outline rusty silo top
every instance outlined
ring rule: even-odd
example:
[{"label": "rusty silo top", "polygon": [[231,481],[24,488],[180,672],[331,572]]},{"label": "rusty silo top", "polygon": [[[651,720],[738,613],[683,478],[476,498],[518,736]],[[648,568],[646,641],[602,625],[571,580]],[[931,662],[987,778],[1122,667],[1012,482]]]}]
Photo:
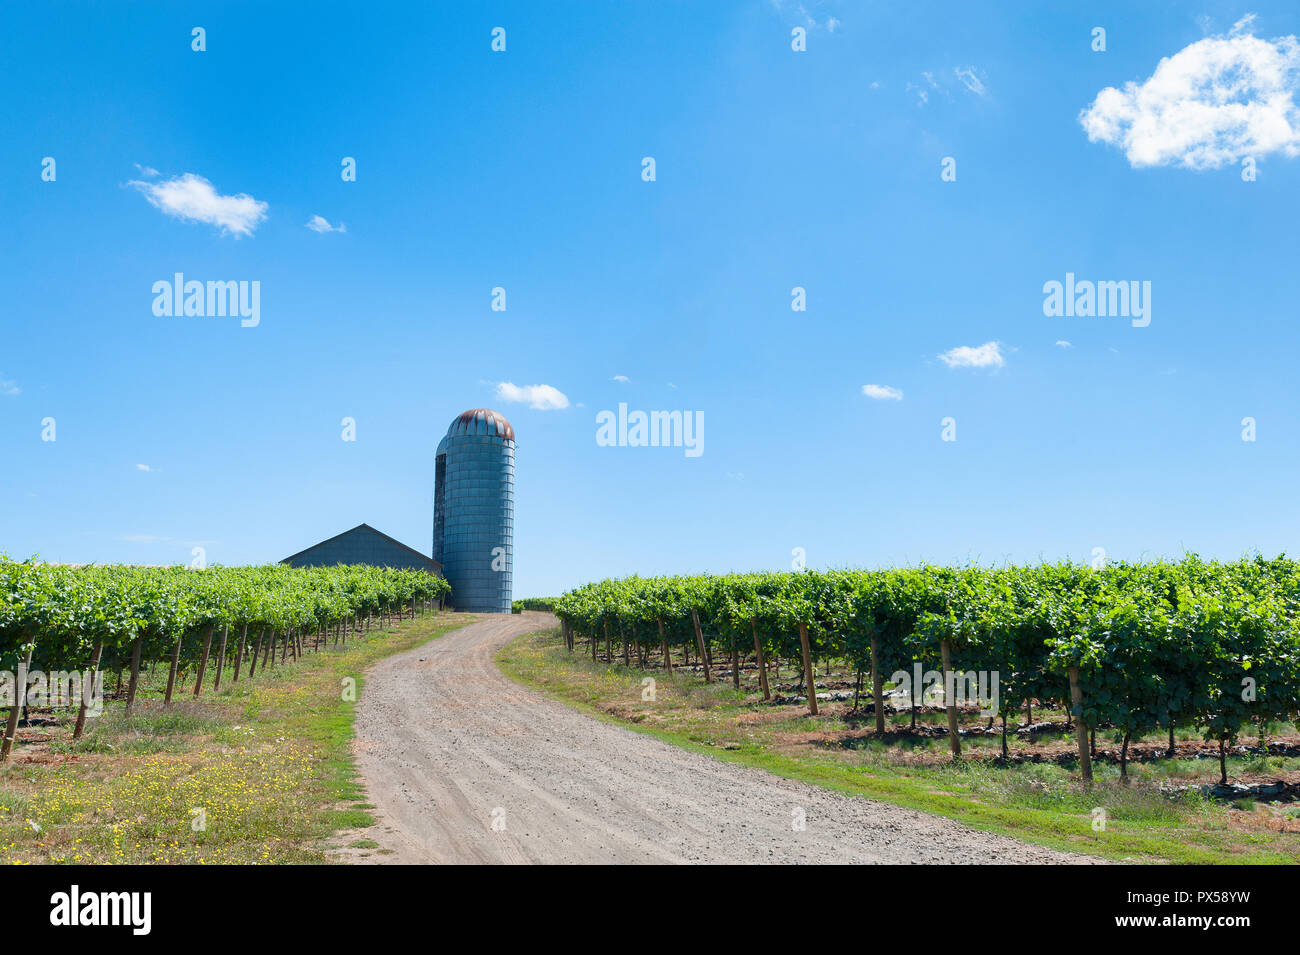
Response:
[{"label": "rusty silo top", "polygon": [[478,408],[468,410],[460,414],[451,424],[447,432],[447,437],[463,435],[493,435],[503,437],[511,442],[515,440],[513,428],[505,417],[491,409]]}]

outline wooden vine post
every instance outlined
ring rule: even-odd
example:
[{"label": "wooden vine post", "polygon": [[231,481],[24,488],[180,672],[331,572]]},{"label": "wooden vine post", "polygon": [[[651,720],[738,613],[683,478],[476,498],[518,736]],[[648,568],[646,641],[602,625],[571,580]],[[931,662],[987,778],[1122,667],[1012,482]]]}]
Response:
[{"label": "wooden vine post", "polygon": [[233,667],[232,682],[238,683],[247,637],[249,624],[246,621],[242,626],[240,640],[237,648]]},{"label": "wooden vine post", "polygon": [[8,760],[11,748],[16,734],[16,730],[19,719],[20,706],[17,701],[26,688],[20,685],[25,681],[25,672],[20,668],[23,677],[15,685],[15,705],[10,708],[10,712],[5,727],[3,740],[0,744],[0,763]]},{"label": "wooden vine post", "polygon": [[201,652],[196,681],[193,693],[196,697],[200,693],[208,660],[214,629],[214,625],[209,625],[207,629],[205,644]]},{"label": "wooden vine post", "polygon": [[757,629],[756,618],[751,618],[751,625],[759,673],[760,684],[764,700],[770,700],[771,697],[765,658]]},{"label": "wooden vine post", "polygon": [[26,658],[26,664],[20,663],[14,690],[15,695],[6,726],[3,742],[0,742],[0,762],[7,760],[16,736],[16,730],[25,701],[28,684],[28,675],[33,655],[33,650],[29,649]]},{"label": "wooden vine post", "polygon": [[170,666],[167,686],[164,701],[164,705],[170,704],[178,669],[183,637],[183,633],[178,637],[173,650]]},{"label": "wooden vine post", "polygon": [[[86,681],[83,674],[81,700],[74,729],[73,740],[80,739],[84,731],[87,710],[86,693]],[[90,665],[90,674],[92,681],[97,673],[102,654],[103,644],[102,638],[97,638],[94,645]]]},{"label": "wooden vine post", "polygon": [[20,664],[17,680],[14,686],[14,697],[5,728],[3,740],[0,744],[0,763],[8,759],[15,736],[23,699],[26,691],[26,668]]},{"label": "wooden vine post", "polygon": [[698,647],[706,684],[712,682],[709,657],[707,653],[697,610],[693,608],[691,612],[693,625]]},{"label": "wooden vine post", "polygon": [[671,656],[664,632],[662,618],[657,618],[657,624],[666,668],[669,676],[672,677],[672,661]]},{"label": "wooden vine post", "polygon": [[878,657],[878,636],[873,632],[871,637],[870,644],[871,665],[873,682],[873,702],[875,717],[875,730],[877,734],[883,735],[885,731],[885,715],[883,695],[883,675],[880,669]]},{"label": "wooden vine post", "polygon": [[139,679],[143,640],[143,636],[137,635],[133,643],[131,667],[125,710],[125,715],[130,716],[134,705]]},{"label": "wooden vine post", "polygon": [[817,716],[818,712],[815,683],[815,676],[812,668],[809,639],[806,622],[799,622],[798,627],[801,645],[802,660],[807,689],[810,715]]},{"label": "wooden vine post", "polygon": [[223,624],[223,629],[217,659],[217,670],[215,675],[213,691],[215,692],[219,691],[224,665],[229,627],[228,624]]},{"label": "wooden vine post", "polygon": [[1082,778],[1085,784],[1091,786],[1093,780],[1087,723],[1083,715],[1083,699],[1079,675],[1079,665],[1073,665],[1068,668],[1072,709],[1077,709],[1078,713],[1076,720],[1076,732]]},{"label": "wooden vine post", "polygon": [[266,628],[259,626],[256,646],[253,650],[251,656],[249,679],[253,679],[258,663],[258,659],[262,652],[263,642]]},{"label": "wooden vine post", "polygon": [[961,758],[961,745],[958,730],[958,716],[955,698],[955,676],[952,670],[951,655],[951,646],[949,641],[943,640],[941,644],[941,650],[944,686],[944,697],[951,751],[955,758]]}]

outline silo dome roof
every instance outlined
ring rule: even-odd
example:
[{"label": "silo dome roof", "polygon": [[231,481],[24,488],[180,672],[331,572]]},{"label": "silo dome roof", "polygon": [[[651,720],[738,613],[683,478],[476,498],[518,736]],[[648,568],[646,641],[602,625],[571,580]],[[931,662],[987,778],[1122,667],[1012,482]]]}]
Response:
[{"label": "silo dome roof", "polygon": [[490,409],[479,408],[468,410],[460,414],[449,426],[446,437],[465,435],[491,435],[500,436],[510,441],[514,441],[515,437],[512,425],[499,413]]}]

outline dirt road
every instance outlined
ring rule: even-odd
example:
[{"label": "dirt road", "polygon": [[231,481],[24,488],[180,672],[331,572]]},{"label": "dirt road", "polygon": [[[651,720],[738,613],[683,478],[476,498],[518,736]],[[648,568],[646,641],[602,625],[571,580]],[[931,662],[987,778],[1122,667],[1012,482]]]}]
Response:
[{"label": "dirt road", "polygon": [[547,614],[491,615],[415,650],[381,661],[367,678],[357,717],[357,756],[379,823],[362,834],[384,849],[357,861],[407,863],[996,863],[1092,861],[969,829],[944,818],[827,791],[679,749],[651,737],[591,718],[510,682],[494,665],[493,654],[514,637],[554,621]]}]

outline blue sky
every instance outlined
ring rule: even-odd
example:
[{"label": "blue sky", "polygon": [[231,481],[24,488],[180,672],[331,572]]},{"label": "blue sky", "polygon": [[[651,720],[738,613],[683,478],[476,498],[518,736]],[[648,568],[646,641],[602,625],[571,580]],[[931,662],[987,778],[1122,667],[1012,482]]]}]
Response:
[{"label": "blue sky", "polygon": [[[273,561],[363,521],[429,552],[434,449],[452,418],[467,407],[494,406],[517,428],[515,596],[549,594],[603,575],[788,567],[798,546],[811,566],[1089,558],[1098,546],[1112,558],[1294,551],[1297,517],[1297,206],[1294,3],[1092,5],[772,3],[728,4],[413,4],[384,11],[321,3],[309,17],[257,3],[9,4],[0,15],[3,106],[0,251],[6,276],[0,361],[0,550],[58,561],[189,562],[194,545],[224,564]],[[705,451],[597,446],[595,415],[622,402],[634,409],[703,412]],[[152,285],[179,272],[192,279],[260,282],[260,321],[154,315]],[[1043,284],[1077,278],[1151,282],[1151,321],[1043,315]],[[1194,82],[1216,53],[1228,57],[1229,107]],[[505,400],[499,383],[554,388],[549,410]],[[988,345],[985,367],[952,366],[940,356]],[[167,205],[187,176],[207,180],[188,206]],[[1181,53],[1191,93],[1156,67]],[[902,399],[868,397],[864,384],[900,390]],[[341,180],[341,158],[356,158],[356,182]],[[340,440],[343,417],[356,418],[356,442]],[[791,311],[793,287],[806,288],[807,311]],[[956,159],[956,182],[940,180],[943,157]],[[490,50],[496,26],[506,28],[506,52]],[[1256,158],[1257,180],[1242,181],[1244,156]],[[655,157],[656,181],[642,180],[642,157]],[[1093,27],[1106,28],[1106,51],[1091,49]],[[955,418],[957,441],[941,440],[943,418]],[[504,313],[489,307],[496,286],[508,294]],[[45,417],[56,419],[56,441],[40,440]],[[191,50],[194,26],[205,28],[206,51]],[[1246,416],[1256,419],[1257,441],[1241,440]],[[791,49],[793,28],[806,30],[806,51]],[[315,215],[347,231],[310,230]]]}]

